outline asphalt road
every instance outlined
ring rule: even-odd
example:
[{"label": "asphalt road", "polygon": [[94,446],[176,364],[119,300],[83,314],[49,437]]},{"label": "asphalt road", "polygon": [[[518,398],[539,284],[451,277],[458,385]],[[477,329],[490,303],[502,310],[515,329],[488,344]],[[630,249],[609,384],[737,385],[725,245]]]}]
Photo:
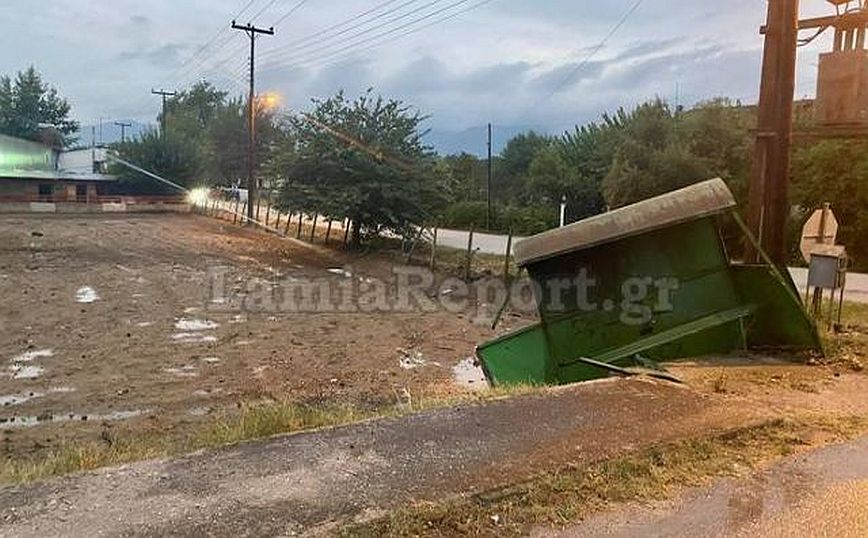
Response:
[{"label": "asphalt road", "polygon": [[[868,304],[868,274],[850,273],[848,277],[845,292],[845,300]],[[473,247],[481,253],[502,255],[506,252],[507,237],[500,235],[474,233]],[[458,230],[440,229],[438,233],[438,244],[445,247],[460,249],[466,249],[470,232]],[[807,281],[807,269],[801,268],[790,268],[790,272],[798,289],[804,291]],[[515,237],[513,241],[519,241],[523,237]]]},{"label": "asphalt road", "polygon": [[321,530],[323,526],[417,501],[432,500],[519,481],[536,471],[571,462],[588,462],[663,441],[706,434],[716,429],[733,427],[758,418],[761,410],[707,398],[686,388],[646,381],[621,379],[554,389],[542,394],[438,410],[406,417],[366,422],[338,428],[281,437],[195,454],[173,460],[148,461],[23,486],[0,488],[0,536],[31,537],[56,536],[283,536]]},{"label": "asphalt road", "polygon": [[611,538],[640,536],[659,537],[710,536],[755,538],[770,537],[817,537],[860,538],[868,536],[868,436],[849,443],[830,446],[784,460],[768,469],[742,478],[722,480],[711,487],[692,490],[677,500],[650,506],[635,505],[590,517],[578,525],[557,533],[542,531],[537,536],[581,538],[606,535]]}]

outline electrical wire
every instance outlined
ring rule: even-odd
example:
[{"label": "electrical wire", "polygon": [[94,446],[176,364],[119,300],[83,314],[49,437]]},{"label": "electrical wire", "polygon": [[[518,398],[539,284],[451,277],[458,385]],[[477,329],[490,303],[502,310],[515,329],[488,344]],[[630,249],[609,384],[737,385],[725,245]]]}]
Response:
[{"label": "electrical wire", "polygon": [[[334,40],[347,33],[360,28],[377,21],[404,8],[422,0],[407,0],[402,3],[375,16],[367,20],[362,20],[331,35],[323,36],[323,32],[319,32],[312,35],[265,52],[261,57],[265,59],[275,56],[286,51],[296,51],[305,49],[319,45]],[[316,38],[317,34],[321,36],[319,39]],[[386,3],[391,5],[391,1]],[[350,23],[355,22],[351,19]]]},{"label": "electrical wire", "polygon": [[[371,8],[343,21],[323,29],[317,31],[304,37],[295,40],[280,48],[290,47],[307,41],[314,38],[319,37],[331,31],[342,27],[355,21],[365,17],[370,14],[375,12],[382,8],[394,3],[399,0],[388,0],[376,5]],[[266,51],[267,54],[272,51]]]},{"label": "electrical wire", "polygon": [[288,12],[276,20],[272,27],[277,27],[305,4],[306,4],[308,0],[299,0]]},{"label": "electrical wire", "polygon": [[534,108],[538,107],[553,97],[565,86],[571,81],[576,74],[583,70],[608,42],[626,23],[645,1],[643,0],[636,0],[631,6],[596,46],[592,48],[582,61],[564,77],[560,83],[538,102]]},{"label": "electrical wire", "polygon": [[[496,0],[483,0],[477,3],[450,14],[446,15],[428,23],[411,29],[398,35],[385,40],[362,47],[345,54],[325,58],[320,61],[326,63],[316,63],[320,67],[340,62],[352,57],[359,53],[374,49],[399,40],[423,30],[455,18],[466,13],[477,9],[495,1]],[[302,66],[307,65],[311,65],[315,62],[310,61],[298,64]]]},{"label": "electrical wire", "polygon": [[[366,37],[337,49],[318,56],[312,51],[303,54],[299,57],[290,57],[285,59],[280,62],[266,62],[262,67],[274,67],[291,63],[300,64],[306,64],[326,59],[335,55],[352,49],[375,40],[395,33],[429,19],[445,12],[455,7],[465,4],[471,0],[459,0],[444,7],[421,16],[398,26],[375,35]],[[358,35],[363,36],[368,32],[363,32]]]}]

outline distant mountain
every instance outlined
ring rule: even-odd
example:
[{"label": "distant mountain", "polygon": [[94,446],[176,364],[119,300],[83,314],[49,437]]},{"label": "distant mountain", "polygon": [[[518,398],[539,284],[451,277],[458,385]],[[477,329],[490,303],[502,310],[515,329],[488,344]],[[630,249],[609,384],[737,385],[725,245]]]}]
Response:
[{"label": "distant mountain", "polygon": [[97,144],[112,144],[121,141],[121,127],[114,123],[119,122],[133,124],[125,129],[125,135],[127,140],[136,137],[151,128],[156,128],[156,125],[143,123],[133,120],[128,120],[113,119],[103,121],[101,125],[82,125],[79,130],[74,136],[78,138],[76,146],[90,146],[94,137]]},{"label": "distant mountain", "polygon": [[[483,125],[469,128],[459,131],[445,131],[433,130],[425,137],[424,142],[432,147],[442,155],[458,154],[463,152],[481,157],[487,155],[487,126]],[[519,134],[532,130],[541,133],[547,131],[529,126],[515,126],[493,125],[492,150],[494,154],[499,154],[509,140]]]}]

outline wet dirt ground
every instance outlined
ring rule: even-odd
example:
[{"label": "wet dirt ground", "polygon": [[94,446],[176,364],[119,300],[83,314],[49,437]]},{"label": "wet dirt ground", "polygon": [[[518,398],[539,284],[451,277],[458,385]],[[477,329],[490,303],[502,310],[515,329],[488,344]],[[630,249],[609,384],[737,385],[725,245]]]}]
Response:
[{"label": "wet dirt ground", "polygon": [[[408,311],[373,315],[364,312],[288,311],[267,307],[250,313],[236,307],[249,305],[250,283],[254,294],[272,285],[315,279],[334,287],[375,278],[393,282],[392,264],[381,258],[283,239],[200,216],[186,215],[121,216],[2,216],[0,220],[0,447],[7,456],[49,447],[64,439],[98,439],[105,429],[172,435],[242,402],[262,400],[333,401],[374,406],[395,401],[397,394],[441,394],[464,390],[453,381],[452,368],[473,353],[474,346],[494,335],[470,313]],[[224,289],[215,291],[211,276],[220,267],[226,277]],[[219,294],[225,302],[211,302]]]}]

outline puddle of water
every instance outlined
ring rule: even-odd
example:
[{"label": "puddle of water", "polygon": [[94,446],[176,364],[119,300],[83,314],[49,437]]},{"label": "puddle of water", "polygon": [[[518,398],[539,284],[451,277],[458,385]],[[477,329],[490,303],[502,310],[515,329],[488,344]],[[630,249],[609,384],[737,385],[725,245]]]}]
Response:
[{"label": "puddle of water", "polygon": [[188,410],[188,413],[193,416],[197,416],[198,417],[207,415],[210,411],[210,407],[195,407]]},{"label": "puddle of water", "polygon": [[137,410],[119,411],[103,414],[80,414],[74,413],[53,415],[51,414],[24,416],[0,417],[0,425],[7,428],[22,427],[32,427],[44,424],[77,421],[117,421],[126,420],[137,417],[150,412],[150,409],[135,409]]},{"label": "puddle of water", "polygon": [[201,359],[204,362],[210,364],[215,364],[219,363],[221,359],[217,357],[206,357]]},{"label": "puddle of water", "polygon": [[413,351],[402,351],[402,355],[399,360],[399,364],[401,368],[409,370],[427,366],[435,366],[439,368],[440,364],[434,361],[427,361],[423,356],[421,352],[415,350]]},{"label": "puddle of water", "polygon": [[200,397],[207,397],[218,394],[223,392],[223,389],[218,387],[213,389],[199,389],[191,393],[195,396]]},{"label": "puddle of water", "polygon": [[0,395],[0,406],[5,407],[19,405],[31,400],[44,397],[48,394],[74,392],[76,389],[69,387],[54,387],[56,388],[51,388],[46,392],[31,392],[12,395]]},{"label": "puddle of water", "polygon": [[36,365],[27,365],[16,363],[9,367],[9,371],[13,379],[34,379],[40,377],[44,372],[44,368]]},{"label": "puddle of water", "polygon": [[188,332],[193,331],[203,331],[216,329],[220,326],[215,322],[208,320],[193,318],[182,318],[175,322],[175,328],[179,330]]},{"label": "puddle of water", "polygon": [[468,357],[457,364],[453,369],[453,378],[457,384],[463,387],[474,390],[486,390],[490,387],[481,366],[477,364],[476,360],[472,357]]},{"label": "puddle of water", "polygon": [[138,322],[136,325],[137,327],[144,328],[154,325],[154,322],[147,321],[145,322]]},{"label": "puddle of water", "polygon": [[27,351],[11,359],[11,362],[15,363],[26,362],[30,362],[38,358],[45,358],[54,356],[53,350],[49,349],[45,349],[43,350],[37,350]]},{"label": "puddle of water", "polygon": [[95,290],[89,286],[85,286],[78,289],[76,293],[75,298],[76,302],[81,303],[92,303],[99,300],[99,296]]},{"label": "puddle of water", "polygon": [[172,335],[172,339],[179,343],[208,343],[217,341],[217,337],[210,335],[205,335],[194,333],[177,333]]},{"label": "puddle of water", "polygon": [[174,368],[164,368],[163,372],[173,375],[177,377],[197,377],[196,367],[193,365],[185,365],[180,367]]}]

